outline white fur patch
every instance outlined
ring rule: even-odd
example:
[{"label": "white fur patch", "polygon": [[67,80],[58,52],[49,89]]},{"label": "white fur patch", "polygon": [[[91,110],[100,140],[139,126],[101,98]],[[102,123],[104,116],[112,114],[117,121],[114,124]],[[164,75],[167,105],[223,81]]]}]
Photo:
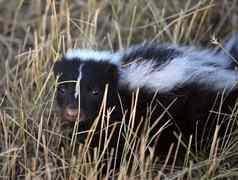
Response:
[{"label": "white fur patch", "polygon": [[174,87],[183,82],[186,81],[185,74],[185,70],[186,66],[182,60],[179,64],[177,61],[172,61],[164,68],[160,70],[156,71],[155,72],[153,60],[148,60],[140,63],[133,63],[127,67],[124,68],[121,73],[122,83],[127,83],[129,86],[129,88],[134,89],[143,87],[147,87],[147,88],[152,90],[153,91],[165,92],[173,89]]},{"label": "white fur patch", "polygon": [[78,58],[82,61],[92,60],[97,61],[109,61],[116,64],[120,63],[120,58],[121,60],[122,54],[120,52],[116,53],[112,53],[108,51],[97,51],[85,49],[71,49],[65,54],[65,58],[68,60],[75,59],[73,58]]}]

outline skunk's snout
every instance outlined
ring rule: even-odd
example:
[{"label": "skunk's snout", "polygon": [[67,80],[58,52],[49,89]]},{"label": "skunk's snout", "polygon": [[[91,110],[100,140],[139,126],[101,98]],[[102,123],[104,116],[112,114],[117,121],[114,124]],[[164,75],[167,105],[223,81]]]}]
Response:
[{"label": "skunk's snout", "polygon": [[65,120],[72,122],[74,122],[78,119],[76,118],[79,118],[79,121],[84,121],[85,117],[84,113],[82,112],[81,111],[79,115],[79,111],[78,108],[75,108],[70,106],[66,106],[64,110],[63,116]]}]

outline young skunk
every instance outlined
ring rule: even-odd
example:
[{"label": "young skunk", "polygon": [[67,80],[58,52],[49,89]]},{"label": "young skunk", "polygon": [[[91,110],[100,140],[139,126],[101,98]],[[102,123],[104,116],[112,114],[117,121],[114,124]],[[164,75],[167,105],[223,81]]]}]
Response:
[{"label": "young skunk", "polygon": [[[133,95],[139,88],[138,95],[134,127],[141,126],[140,131],[143,129],[143,125],[147,123],[152,127],[151,136],[157,134],[166,123],[166,127],[159,134],[157,143],[155,146],[157,152],[167,151],[171,143],[176,142],[173,132],[181,133],[185,139],[192,135],[194,142],[204,141],[204,139],[211,140],[216,124],[226,127],[225,126],[232,117],[228,115],[232,113],[238,94],[236,84],[238,77],[238,73],[235,69],[236,63],[235,61],[238,56],[238,33],[225,43],[224,49],[211,49],[201,50],[191,47],[168,44],[145,43],[137,45],[125,50],[114,53],[106,51],[97,51],[80,49],[76,49],[68,51],[61,60],[56,62],[54,66],[54,73],[58,78],[57,102],[62,109],[64,119],[71,122],[75,122],[78,117],[79,124],[79,131],[84,131],[89,129],[92,125],[99,112],[104,94],[105,86],[108,85],[107,100],[107,108],[111,108],[110,123],[121,122],[125,114],[125,124],[130,123],[129,117],[133,106]],[[118,134],[114,136],[110,146],[115,147],[118,139]],[[99,143],[96,138],[93,145],[97,146]],[[121,146],[123,146],[123,138],[119,138],[121,141]]]}]

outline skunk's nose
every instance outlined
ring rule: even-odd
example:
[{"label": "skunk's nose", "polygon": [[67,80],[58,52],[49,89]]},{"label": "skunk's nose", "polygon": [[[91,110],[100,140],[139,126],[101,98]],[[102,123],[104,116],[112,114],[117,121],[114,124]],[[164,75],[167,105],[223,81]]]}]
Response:
[{"label": "skunk's nose", "polygon": [[67,106],[64,111],[63,115],[65,120],[73,122],[77,120],[75,119],[79,118],[80,121],[83,121],[84,120],[84,116],[82,112],[80,112],[80,117],[79,114],[78,108],[73,108],[69,106]]},{"label": "skunk's nose", "polygon": [[64,110],[64,111],[63,115],[65,120],[71,121],[75,121],[78,115],[78,109],[77,108],[73,108],[69,106],[67,106]]},{"label": "skunk's nose", "polygon": [[77,117],[78,113],[78,111],[79,110],[75,109],[66,108],[66,112],[68,116],[73,117]]}]

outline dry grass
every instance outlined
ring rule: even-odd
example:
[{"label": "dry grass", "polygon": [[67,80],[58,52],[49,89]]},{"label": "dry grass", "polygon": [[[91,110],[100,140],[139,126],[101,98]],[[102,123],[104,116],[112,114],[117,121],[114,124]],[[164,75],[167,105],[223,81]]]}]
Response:
[{"label": "dry grass", "polygon": [[[175,42],[200,46],[215,46],[210,41],[214,34],[221,42],[227,34],[238,31],[238,0],[226,0],[222,1],[214,0],[148,0],[113,1],[103,0],[76,0],[72,1],[62,0],[33,1],[25,0],[12,1],[8,0],[0,0],[0,107],[0,179],[46,179],[97,179],[100,175],[102,155],[93,149],[93,155],[89,154],[87,145],[78,146],[75,138],[70,139],[67,135],[67,130],[62,131],[60,118],[54,103],[55,88],[56,84],[52,75],[52,65],[63,53],[67,49],[71,47],[80,47],[115,50],[124,48],[134,43],[146,40],[166,42]],[[128,132],[127,140],[128,144],[127,148],[135,149],[134,153],[129,155],[129,159],[123,158],[120,171],[114,172],[109,169],[105,178],[116,176],[120,179],[209,179],[234,178],[238,176],[237,138],[233,137],[223,142],[214,134],[210,152],[199,152],[192,154],[188,151],[181,166],[169,165],[165,162],[155,165],[151,157],[145,158],[144,153],[148,139],[142,137],[138,140],[143,144],[137,149],[138,143],[132,132]],[[237,117],[235,110],[231,117]],[[125,149],[125,154],[132,152]],[[103,113],[108,113],[104,108]],[[130,162],[133,167],[128,167]]]}]

